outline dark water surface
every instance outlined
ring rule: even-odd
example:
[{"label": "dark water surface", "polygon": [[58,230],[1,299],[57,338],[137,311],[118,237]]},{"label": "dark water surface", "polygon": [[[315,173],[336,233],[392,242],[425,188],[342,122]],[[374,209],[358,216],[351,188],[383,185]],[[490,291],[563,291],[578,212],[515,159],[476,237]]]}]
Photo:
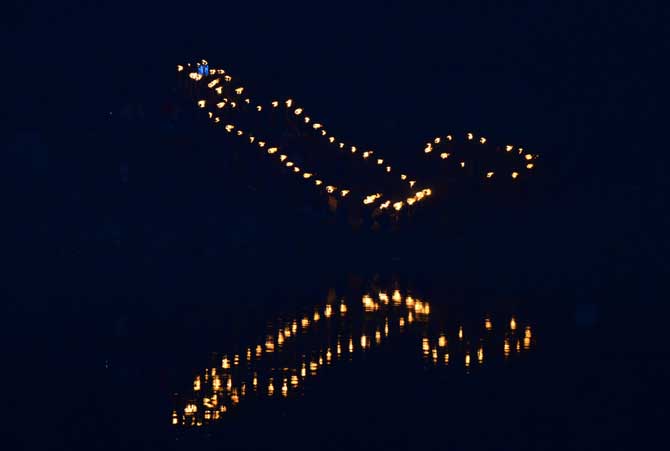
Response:
[{"label": "dark water surface", "polygon": [[[26,386],[27,403],[16,402],[14,411],[31,418],[38,414],[34,402],[44,402],[53,413],[37,435],[28,422],[17,433],[21,442],[43,449],[620,449],[641,441],[653,442],[657,423],[668,417],[662,389],[668,376],[668,355],[663,342],[663,317],[651,316],[645,307],[586,297],[578,293],[514,293],[515,289],[475,288],[466,280],[459,289],[453,280],[371,276],[286,278],[259,275],[257,281],[242,279],[213,287],[158,290],[122,303],[117,299],[101,299],[95,308],[76,300],[33,316],[35,328],[53,333],[33,339],[34,349],[19,356],[23,362],[15,379]],[[58,368],[51,374],[29,370],[37,358],[44,367]]]}]

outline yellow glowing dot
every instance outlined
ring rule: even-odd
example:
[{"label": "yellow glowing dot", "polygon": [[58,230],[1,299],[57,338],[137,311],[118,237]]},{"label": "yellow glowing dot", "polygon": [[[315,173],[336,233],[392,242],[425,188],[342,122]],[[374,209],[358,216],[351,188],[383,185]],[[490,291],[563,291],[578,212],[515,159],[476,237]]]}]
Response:
[{"label": "yellow glowing dot", "polygon": [[462,161],[461,160],[460,165],[463,169],[465,167],[465,163],[466,162]]},{"label": "yellow glowing dot", "polygon": [[394,203],[393,206],[396,211],[399,211],[403,206],[403,202],[401,201]]},{"label": "yellow glowing dot", "polygon": [[408,177],[404,174],[401,174],[401,180],[406,180],[407,178]]},{"label": "yellow glowing dot", "polygon": [[283,154],[281,155],[280,156],[280,161],[282,162],[287,159],[287,156]]},{"label": "yellow glowing dot", "polygon": [[262,107],[261,105],[257,105],[256,107],[257,111],[260,111],[258,112],[262,111]]},{"label": "yellow glowing dot", "polygon": [[236,94],[238,94],[239,95],[243,93],[244,89],[243,87],[239,87],[234,90]]},{"label": "yellow glowing dot", "polygon": [[329,193],[333,193],[337,188],[333,186],[329,185],[327,186],[326,187],[326,191]]},{"label": "yellow glowing dot", "polygon": [[303,173],[303,178],[308,179],[313,175],[310,173]]},{"label": "yellow glowing dot", "polygon": [[377,159],[377,163],[378,165],[382,165],[384,160],[382,159]]},{"label": "yellow glowing dot", "polygon": [[436,137],[434,140],[435,145],[436,144],[439,144],[441,142],[441,138],[440,137]]},{"label": "yellow glowing dot", "polygon": [[320,185],[323,183],[322,180],[317,180],[319,179],[315,180],[315,185],[319,186]]},{"label": "yellow glowing dot", "polygon": [[448,153],[441,153],[440,155],[441,159],[445,159],[449,157],[451,155]]},{"label": "yellow glowing dot", "polygon": [[527,154],[523,157],[527,160],[529,160],[533,159],[533,155],[531,154]]},{"label": "yellow glowing dot", "polygon": [[180,72],[184,70],[184,67],[181,65],[177,65],[177,71]]},{"label": "yellow glowing dot", "polygon": [[411,188],[412,187],[415,185],[416,181],[413,180],[409,182]]},{"label": "yellow glowing dot", "polygon": [[206,101],[204,100],[199,100],[197,103],[197,104],[200,108],[204,108],[206,104]]},{"label": "yellow glowing dot", "polygon": [[514,173],[513,171],[511,175],[513,179],[516,179],[518,176],[519,175],[518,172],[515,171]]},{"label": "yellow glowing dot", "polygon": [[259,141],[258,144],[258,146],[262,148],[263,147],[267,144],[263,141]]},{"label": "yellow glowing dot", "polygon": [[341,190],[340,192],[342,197],[344,197],[351,191],[347,190]]},{"label": "yellow glowing dot", "polygon": [[386,172],[389,173],[391,172],[391,166],[386,166]]},{"label": "yellow glowing dot", "polygon": [[278,107],[279,103],[278,101],[272,101],[271,104],[273,108],[274,106],[274,108]]},{"label": "yellow glowing dot", "polygon": [[509,324],[510,330],[516,330],[517,325],[514,317],[512,317]]},{"label": "yellow glowing dot", "polygon": [[273,154],[277,152],[278,150],[278,148],[276,147],[269,147],[271,148],[267,148],[269,149],[267,150],[269,154]]},{"label": "yellow glowing dot", "polygon": [[489,171],[488,173],[487,171],[486,178],[491,178],[494,174],[494,172],[493,171]]},{"label": "yellow glowing dot", "polygon": [[230,124],[227,124],[225,127],[225,128],[227,132],[232,132],[233,128],[234,130],[234,125]]},{"label": "yellow glowing dot", "polygon": [[481,137],[480,139],[480,143],[482,144],[486,143],[486,139],[485,137]]},{"label": "yellow glowing dot", "polygon": [[293,102],[293,100],[291,99],[287,99],[285,102],[285,103],[288,109],[289,108],[292,106]]},{"label": "yellow glowing dot", "polygon": [[322,124],[318,123],[315,123],[311,126],[315,129],[317,129],[322,128]]},{"label": "yellow glowing dot", "polygon": [[341,142],[339,144],[339,148],[342,149],[344,148],[345,144]]},{"label": "yellow glowing dot", "polygon": [[335,138],[331,136],[331,137],[328,138],[328,139],[330,143],[334,143],[335,139]]},{"label": "yellow glowing dot", "polygon": [[297,108],[294,110],[294,114],[296,115],[300,115],[303,111],[303,109],[301,108]]},{"label": "yellow glowing dot", "polygon": [[532,169],[534,166],[534,164],[532,163],[528,163],[526,166],[527,169]]}]

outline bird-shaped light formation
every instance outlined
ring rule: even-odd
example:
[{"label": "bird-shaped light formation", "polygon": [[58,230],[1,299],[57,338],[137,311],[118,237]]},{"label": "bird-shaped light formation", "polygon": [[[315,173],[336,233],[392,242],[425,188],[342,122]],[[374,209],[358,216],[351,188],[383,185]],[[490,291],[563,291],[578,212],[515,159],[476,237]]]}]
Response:
[{"label": "bird-shaped light formation", "polygon": [[[413,189],[418,180],[405,172],[401,173],[375,150],[367,149],[359,152],[360,146],[352,145],[339,140],[332,133],[328,132],[324,124],[305,112],[304,108],[291,98],[283,100],[274,99],[266,103],[255,103],[248,97],[246,87],[233,83],[233,77],[224,70],[210,67],[205,59],[195,65],[198,70],[188,73],[188,77],[196,82],[204,79],[209,90],[208,98],[197,100],[198,108],[205,109],[215,106],[219,111],[208,111],[208,115],[215,125],[222,122],[222,116],[241,109],[257,113],[268,111],[285,112],[300,118],[299,123],[322,139],[336,151],[343,152],[353,158],[361,158],[368,161],[370,165],[378,167],[383,173],[393,177],[398,177],[410,194],[402,199],[384,199],[379,202],[375,201],[386,196],[379,192],[373,200],[369,195],[349,196],[349,199],[359,199],[362,203],[378,210],[399,211],[406,206],[410,207],[432,195],[432,189],[424,188],[416,193]],[[452,161],[462,169],[468,166],[465,160],[452,159],[454,135],[434,137],[426,143],[423,153],[428,156],[434,154],[446,162]],[[350,193],[350,189],[332,189],[343,184],[327,184],[315,171],[294,167],[292,172],[298,174],[305,173],[310,175],[302,178],[321,190],[325,189],[328,194],[343,197]],[[529,171],[535,167],[534,161],[538,155],[527,152],[512,145],[506,145],[501,151],[517,157],[521,156],[524,161],[508,175],[515,181],[520,175],[522,167]],[[486,145],[488,138],[469,132],[465,134],[465,142]],[[255,140],[258,147],[263,148],[266,141],[260,141],[249,131],[238,130],[236,136],[248,135],[248,144],[253,145]],[[279,147],[272,145],[267,155],[279,155],[281,164],[288,156]],[[485,168],[481,174],[483,179],[492,179],[494,171]],[[231,132],[234,127],[226,117],[226,131]],[[177,71],[181,73],[185,69],[183,65],[177,65]],[[285,164],[288,168],[294,165]],[[376,158],[369,158],[374,154]]]},{"label": "bird-shaped light formation", "polygon": [[393,339],[418,340],[417,351],[428,365],[445,368],[460,368],[467,373],[480,367],[484,369],[489,361],[503,361],[522,355],[535,347],[535,332],[531,325],[511,315],[500,320],[496,329],[489,315],[469,321],[466,334],[462,323],[444,319],[443,315],[434,315],[431,303],[396,289],[364,292],[361,297],[349,300],[337,296],[333,289],[327,301],[271,321],[264,332],[248,344],[215,356],[210,364],[194,377],[190,391],[179,398],[169,420],[176,427],[198,427],[224,420],[229,412],[247,399],[295,397],[304,393],[303,388],[316,380],[318,375],[328,370],[330,366],[357,359],[384,346]]}]

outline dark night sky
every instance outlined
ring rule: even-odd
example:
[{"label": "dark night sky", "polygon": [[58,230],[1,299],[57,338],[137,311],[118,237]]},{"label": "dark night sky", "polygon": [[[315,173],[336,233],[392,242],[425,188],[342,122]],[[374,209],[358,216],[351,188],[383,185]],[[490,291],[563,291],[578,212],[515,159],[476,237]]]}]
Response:
[{"label": "dark night sky", "polygon": [[[5,41],[6,53],[19,64],[12,72],[17,87],[8,94],[10,108],[5,109],[6,122],[16,131],[72,129],[75,141],[79,130],[101,126],[109,113],[131,102],[158,106],[172,89],[174,64],[206,58],[215,66],[223,66],[260,96],[293,96],[350,140],[375,147],[400,160],[417,151],[428,136],[473,130],[497,142],[518,142],[541,154],[548,174],[546,206],[560,193],[568,192],[587,211],[589,202],[606,206],[606,216],[576,217],[568,209],[559,215],[558,231],[569,223],[601,221],[590,230],[627,228],[626,236],[643,236],[649,253],[668,244],[654,244],[651,235],[664,228],[669,219],[663,208],[666,160],[657,143],[662,124],[657,91],[664,39],[657,33],[667,20],[667,8],[656,2],[516,2],[511,6],[492,1],[474,2],[405,3],[400,1],[344,3],[161,2],[123,6],[117,2],[75,1],[64,6],[58,3],[16,2],[5,19],[17,39]],[[49,149],[50,162],[59,159],[57,148]],[[26,73],[20,67],[38,68]]]}]

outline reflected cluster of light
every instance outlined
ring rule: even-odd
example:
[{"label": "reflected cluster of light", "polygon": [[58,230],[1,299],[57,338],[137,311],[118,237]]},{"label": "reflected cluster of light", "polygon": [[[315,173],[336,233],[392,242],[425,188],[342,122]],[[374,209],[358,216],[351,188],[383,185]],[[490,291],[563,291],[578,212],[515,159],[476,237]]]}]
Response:
[{"label": "reflected cluster of light", "polygon": [[450,330],[442,328],[435,334],[430,303],[408,293],[404,294],[398,289],[390,293],[386,291],[369,292],[362,295],[359,303],[329,296],[328,301],[309,310],[288,318],[278,318],[270,324],[265,334],[258,341],[221,356],[193,378],[192,391],[180,399],[180,404],[169,417],[172,425],[185,427],[200,426],[223,419],[239,404],[249,397],[286,398],[301,393],[305,385],[328,367],[341,361],[350,361],[384,345],[395,335],[414,332],[414,336],[422,336],[420,354],[432,365],[454,366],[460,363],[467,372],[474,366],[484,366],[487,359],[501,351],[505,359],[516,353],[531,349],[534,336],[530,325],[519,323],[514,316],[500,323],[510,326],[502,332],[503,346],[492,343],[495,330],[490,315],[483,319],[484,335],[477,335],[474,330],[465,335],[462,324]]}]

